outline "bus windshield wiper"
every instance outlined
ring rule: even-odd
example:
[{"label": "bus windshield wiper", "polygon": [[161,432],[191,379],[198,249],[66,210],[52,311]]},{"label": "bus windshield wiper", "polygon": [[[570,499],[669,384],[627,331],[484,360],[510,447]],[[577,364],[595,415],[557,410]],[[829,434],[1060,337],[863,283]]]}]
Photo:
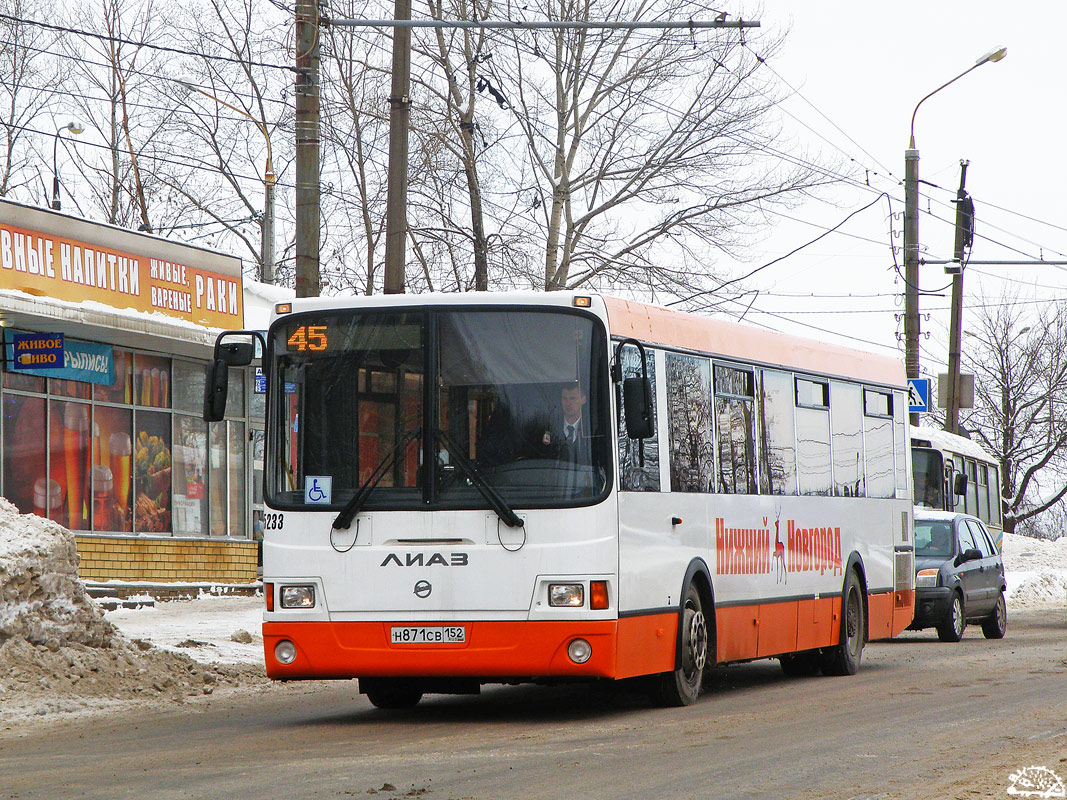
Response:
[{"label": "bus windshield wiper", "polygon": [[401,437],[393,448],[379,464],[375,470],[359,488],[334,520],[332,528],[338,530],[347,530],[350,526],[352,521],[362,508],[376,487],[392,467],[400,453],[413,441],[418,438],[421,432],[421,427],[408,432]]},{"label": "bus windshield wiper", "polygon": [[518,516],[499,493],[488,482],[477,467],[450,438],[446,432],[438,428],[433,428],[433,436],[446,448],[457,464],[483,496],[500,519],[513,528],[524,526],[524,520]]}]

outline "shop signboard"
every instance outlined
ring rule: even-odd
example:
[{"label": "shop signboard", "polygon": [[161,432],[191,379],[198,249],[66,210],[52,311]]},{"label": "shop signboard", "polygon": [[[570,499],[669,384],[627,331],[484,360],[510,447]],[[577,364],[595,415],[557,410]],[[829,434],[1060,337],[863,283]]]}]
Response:
[{"label": "shop signboard", "polygon": [[12,333],[11,338],[10,358],[8,362],[12,370],[38,374],[35,370],[46,370],[45,374],[54,374],[55,370],[61,368],[64,362],[64,335],[60,333],[50,333],[32,334]]},{"label": "shop signboard", "polygon": [[[9,335],[5,347],[5,361],[11,369],[27,374],[99,384],[110,386],[115,383],[115,372],[113,346],[65,338],[62,334],[31,334],[15,333]],[[39,361],[20,363],[21,355],[29,351],[19,349],[20,341],[45,344],[49,341],[58,340],[58,359],[47,363]]]},{"label": "shop signboard", "polygon": [[[9,224],[6,213],[0,213],[0,289],[15,289],[35,296],[73,302],[97,302],[113,308],[159,313],[198,325],[228,329],[243,327],[243,287],[239,267],[235,274],[226,274],[222,257],[191,247],[86,222],[48,216],[46,212],[20,207],[9,212],[18,212],[19,225]],[[8,212],[8,206],[2,206],[0,212]],[[86,241],[99,236],[100,241]],[[202,260],[208,267],[196,264]]]}]

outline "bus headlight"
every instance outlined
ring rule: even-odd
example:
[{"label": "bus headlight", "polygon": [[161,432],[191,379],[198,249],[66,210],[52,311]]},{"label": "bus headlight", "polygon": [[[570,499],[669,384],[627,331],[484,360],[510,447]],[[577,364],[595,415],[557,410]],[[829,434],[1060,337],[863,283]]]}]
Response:
[{"label": "bus headlight", "polygon": [[308,585],[298,585],[296,586],[282,586],[280,591],[281,607],[289,609],[298,609],[313,608],[315,605],[315,591],[314,586]]},{"label": "bus headlight", "polygon": [[549,596],[549,605],[552,607],[582,607],[584,604],[584,588],[582,584],[550,584],[548,588]]},{"label": "bus headlight", "polygon": [[915,583],[915,588],[929,588],[937,586],[939,570],[932,568],[918,570],[916,574]]},{"label": "bus headlight", "polygon": [[591,646],[589,642],[580,638],[571,641],[568,647],[568,656],[574,663],[581,664],[586,662],[590,659],[592,652]]},{"label": "bus headlight", "polygon": [[292,664],[296,660],[297,651],[294,643],[288,640],[282,640],[276,645],[274,653],[278,662],[284,665]]}]

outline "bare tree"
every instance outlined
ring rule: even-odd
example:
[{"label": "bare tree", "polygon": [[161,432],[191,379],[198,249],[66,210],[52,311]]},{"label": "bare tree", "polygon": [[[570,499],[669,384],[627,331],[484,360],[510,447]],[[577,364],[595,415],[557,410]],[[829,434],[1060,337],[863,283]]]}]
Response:
[{"label": "bare tree", "polygon": [[[322,213],[326,226],[324,289],[355,289],[370,295],[375,289],[381,250],[384,246],[387,160],[384,147],[388,124],[387,101],[389,93],[388,50],[382,47],[388,41],[381,32],[329,28],[324,33],[322,44],[322,126],[324,187],[322,199]],[[330,8],[338,16],[354,17],[365,13],[365,4],[357,4],[352,0],[340,0]]]},{"label": "bare tree", "polygon": [[1067,478],[1063,477],[1067,461],[1067,319],[1062,305],[1047,308],[1028,320],[1022,319],[1013,297],[983,310],[977,315],[978,327],[967,340],[971,346],[964,352],[964,364],[975,376],[975,407],[965,420],[965,426],[975,431],[978,438],[1000,463],[1000,483],[1005,531],[1014,531],[1017,524],[1048,510],[1067,494]]},{"label": "bare tree", "polygon": [[[265,266],[264,259],[279,261],[266,237],[276,237],[269,223],[277,220],[276,207],[267,189],[287,174],[292,161],[292,105],[282,99],[288,86],[289,73],[279,67],[288,61],[284,45],[277,36],[284,19],[274,5],[256,0],[206,0],[186,6],[170,25],[177,46],[194,54],[168,67],[165,95],[175,110],[167,124],[167,146],[157,146],[156,178],[169,189],[174,202],[184,210],[183,218],[213,232],[212,238],[246,251],[258,277],[274,271],[275,263]],[[278,272],[284,277],[294,271],[283,266]]]},{"label": "bare tree", "polygon": [[[55,12],[52,0],[0,0],[0,96],[0,125],[4,131],[0,143],[0,197],[13,193],[29,196],[37,193],[29,188],[39,173],[30,171],[32,161],[40,161],[47,156],[47,146],[38,140],[39,151],[35,154],[28,141],[33,130],[44,128],[41,118],[54,107],[56,90],[62,85],[62,75],[55,61],[46,55],[58,37],[57,33],[20,21],[24,19],[49,19]],[[56,143],[50,138],[48,144]]]},{"label": "bare tree", "polygon": [[[777,101],[756,56],[738,31],[717,30],[692,41],[687,33],[675,31],[580,29],[511,33],[509,46],[498,45],[487,67],[486,83],[522,134],[525,145],[515,167],[521,172],[526,202],[537,211],[533,227],[543,252],[543,286],[547,289],[593,285],[621,285],[689,292],[713,269],[708,253],[737,247],[741,234],[760,220],[768,205],[788,204],[829,179],[800,160],[782,160],[771,145],[778,133],[771,114]],[[664,3],[650,0],[539,0],[502,12],[507,16],[587,21],[686,19],[692,10],[677,0]],[[764,36],[759,42],[761,59],[773,54],[780,42]]]}]

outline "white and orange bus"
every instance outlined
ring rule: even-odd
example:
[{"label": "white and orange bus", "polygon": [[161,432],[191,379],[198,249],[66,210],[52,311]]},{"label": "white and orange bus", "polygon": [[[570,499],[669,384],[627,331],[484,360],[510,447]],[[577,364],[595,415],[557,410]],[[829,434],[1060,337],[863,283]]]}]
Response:
[{"label": "white and orange bus", "polygon": [[[904,370],[895,360],[597,294],[525,292],[300,299],[276,307],[265,342],[264,370],[268,378],[263,567],[266,601],[263,631],[267,673],[274,679],[359,678],[359,687],[377,707],[411,707],[429,692],[476,693],[484,683],[644,677],[661,703],[681,706],[697,700],[708,665],[774,657],[788,674],[854,674],[866,640],[896,636],[913,620],[912,506]],[[205,418],[222,415],[228,367],[250,363],[252,346],[228,331],[220,337],[206,395]]]}]

